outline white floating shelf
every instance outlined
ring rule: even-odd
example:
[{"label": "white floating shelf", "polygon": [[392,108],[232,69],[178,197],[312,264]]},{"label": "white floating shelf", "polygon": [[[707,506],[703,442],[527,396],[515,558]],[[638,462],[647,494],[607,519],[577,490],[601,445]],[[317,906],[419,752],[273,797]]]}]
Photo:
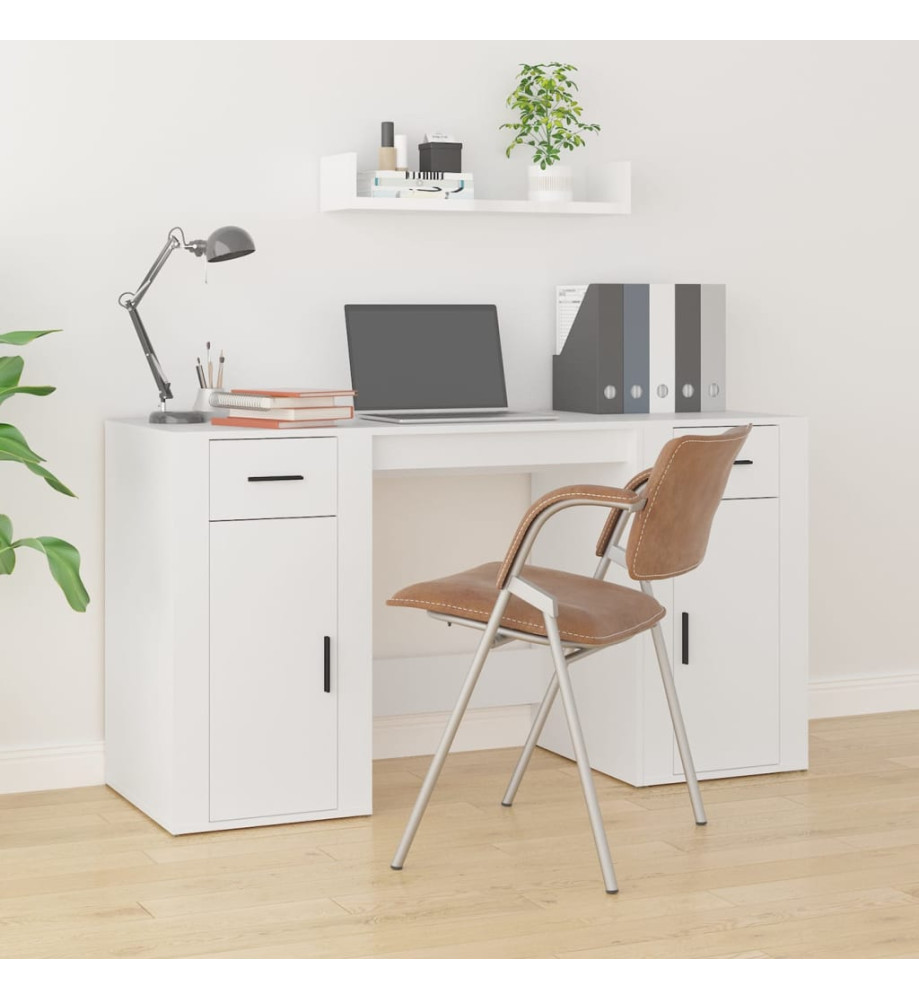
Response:
[{"label": "white floating shelf", "polygon": [[626,161],[607,164],[598,174],[601,182],[596,188],[602,193],[602,201],[541,202],[522,200],[502,200],[480,199],[459,200],[378,198],[357,197],[357,153],[344,153],[322,157],[320,164],[320,212],[344,211],[474,213],[576,214],[591,215],[622,215],[631,213],[631,163]]}]

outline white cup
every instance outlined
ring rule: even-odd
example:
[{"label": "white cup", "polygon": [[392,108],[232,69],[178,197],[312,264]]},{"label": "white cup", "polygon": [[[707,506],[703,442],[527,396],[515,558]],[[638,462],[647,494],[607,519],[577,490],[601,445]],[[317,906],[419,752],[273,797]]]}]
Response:
[{"label": "white cup", "polygon": [[199,388],[192,409],[195,411],[204,413],[210,416],[216,415],[216,411],[211,407],[210,400],[210,396],[216,390],[206,387],[204,388]]}]

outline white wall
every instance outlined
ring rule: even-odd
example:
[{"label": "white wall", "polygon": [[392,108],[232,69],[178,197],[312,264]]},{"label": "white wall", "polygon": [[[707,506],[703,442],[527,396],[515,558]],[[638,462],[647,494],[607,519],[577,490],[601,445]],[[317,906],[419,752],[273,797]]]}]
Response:
[{"label": "white wall", "polygon": [[[170,262],[145,303],[145,320],[182,403],[191,399],[194,359],[207,339],[227,350],[229,383],[318,384],[348,380],[341,305],[347,301],[495,301],[502,319],[511,406],[549,405],[554,284],[575,281],[725,281],[729,288],[728,404],[732,407],[802,413],[812,420],[812,677],[821,684],[916,671],[915,645],[908,627],[916,606],[913,568],[919,544],[911,501],[917,486],[912,427],[919,352],[914,285],[919,266],[919,139],[913,124],[919,69],[915,44],[473,43],[4,43],[0,49],[0,329],[58,325],[66,331],[26,349],[30,378],[61,387],[49,400],[17,399],[3,410],[81,499],[63,499],[19,467],[0,468],[0,506],[21,533],[60,534],[80,546],[93,603],[86,617],[70,613],[34,553],[24,553],[14,578],[0,578],[0,749],[93,744],[102,739],[102,421],[109,416],[144,413],[156,401],[151,380],[117,295],[135,287],[174,224],[196,238],[228,222],[250,229],[259,251],[245,260],[208,269],[185,254]],[[505,160],[504,103],[518,62],[555,59],[577,64],[586,117],[604,128],[572,161],[575,166],[617,158],[633,160],[633,215],[622,218],[317,215],[318,156],[353,149],[372,166],[380,120],[392,118],[414,146],[428,126],[457,132],[481,196],[524,196],[525,157]],[[517,515],[523,491],[517,476],[490,486],[498,535]],[[398,629],[384,623],[380,641],[389,655],[399,652]],[[476,480],[458,480],[452,502],[479,494]],[[382,489],[382,503],[398,511],[401,485]],[[407,631],[406,650],[417,651],[427,640]]]}]

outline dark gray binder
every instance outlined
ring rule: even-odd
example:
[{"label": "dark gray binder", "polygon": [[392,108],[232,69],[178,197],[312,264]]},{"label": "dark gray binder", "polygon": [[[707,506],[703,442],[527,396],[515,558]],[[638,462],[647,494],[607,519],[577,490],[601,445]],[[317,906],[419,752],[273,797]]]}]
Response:
[{"label": "dark gray binder", "polygon": [[628,284],[623,287],[623,370],[624,402],[623,413],[649,413],[650,372],[649,367],[649,284]]},{"label": "dark gray binder", "polygon": [[623,286],[616,284],[590,284],[561,352],[553,358],[553,408],[557,410],[609,414],[623,414]]},{"label": "dark gray binder", "polygon": [[701,307],[700,286],[696,284],[676,284],[675,292],[675,412],[701,412]]}]

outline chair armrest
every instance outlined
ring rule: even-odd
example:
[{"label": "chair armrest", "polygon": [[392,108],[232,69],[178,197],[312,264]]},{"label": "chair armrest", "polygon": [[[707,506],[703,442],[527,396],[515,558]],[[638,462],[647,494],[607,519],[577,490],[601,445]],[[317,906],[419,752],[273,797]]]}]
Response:
[{"label": "chair armrest", "polygon": [[572,506],[587,505],[613,507],[615,512],[640,510],[646,500],[630,489],[590,485],[575,485],[560,488],[547,493],[534,502],[522,519],[499,571],[497,585],[499,589],[503,588],[516,564],[523,563],[543,523],[560,510]]},{"label": "chair armrest", "polygon": [[[596,555],[601,558],[606,554],[609,544],[618,523],[623,514],[623,508],[614,508],[610,512],[599,537],[596,549]],[[635,475],[626,485],[625,489],[631,491],[637,491],[646,484],[653,470],[649,468]]]}]

